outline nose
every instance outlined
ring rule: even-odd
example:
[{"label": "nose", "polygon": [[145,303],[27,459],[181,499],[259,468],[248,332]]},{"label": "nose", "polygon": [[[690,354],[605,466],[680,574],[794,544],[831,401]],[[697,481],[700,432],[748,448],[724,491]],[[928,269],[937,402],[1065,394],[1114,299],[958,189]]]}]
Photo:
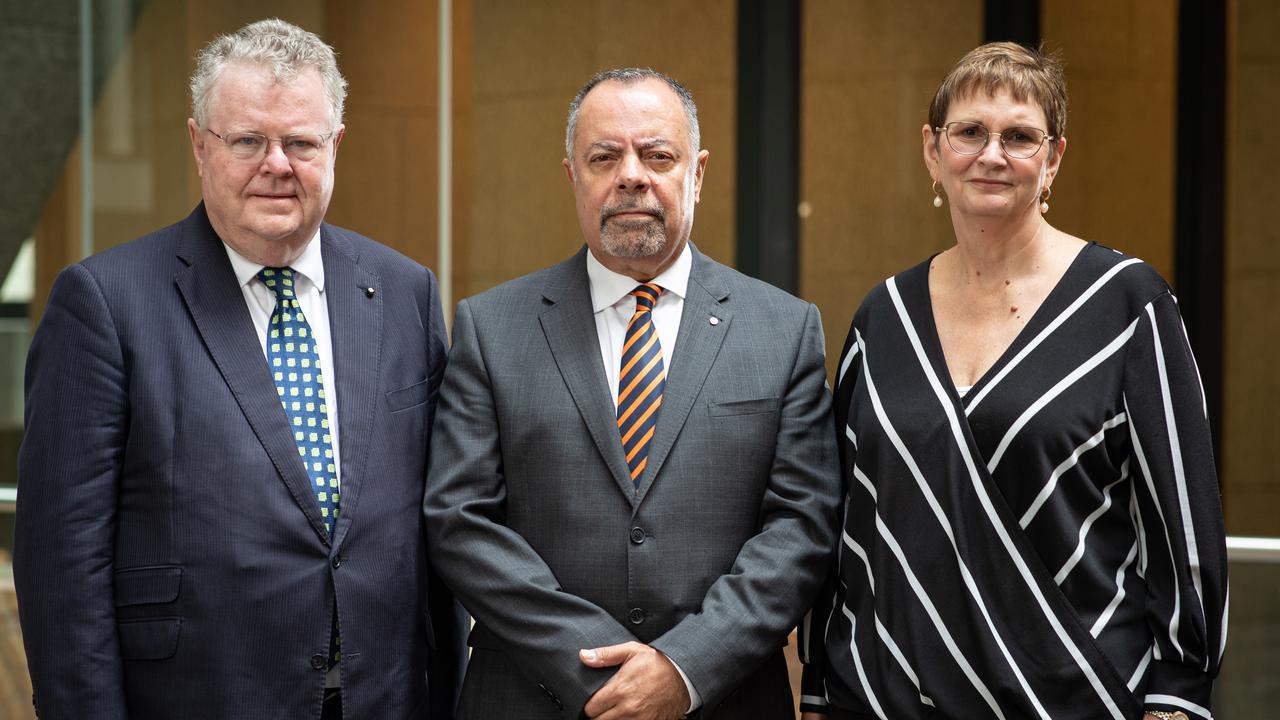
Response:
[{"label": "nose", "polygon": [[979,160],[988,164],[998,164],[1007,162],[1007,158],[1004,152],[1001,142],[1000,135],[993,132],[989,136],[986,143],[979,155]]},{"label": "nose", "polygon": [[618,166],[617,183],[617,189],[629,192],[644,191],[648,186],[647,170],[636,153],[626,153],[622,158]]},{"label": "nose", "polygon": [[266,172],[279,175],[287,175],[292,173],[292,166],[288,157],[284,152],[282,144],[274,140],[268,140],[266,152],[262,162],[262,169]]}]

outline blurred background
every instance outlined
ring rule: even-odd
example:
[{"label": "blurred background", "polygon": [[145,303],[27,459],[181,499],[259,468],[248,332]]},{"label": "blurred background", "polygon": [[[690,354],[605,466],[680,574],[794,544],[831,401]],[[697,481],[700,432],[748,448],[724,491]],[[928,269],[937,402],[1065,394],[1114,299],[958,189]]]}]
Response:
[{"label": "blurred background", "polygon": [[438,270],[449,316],[457,300],[569,256],[581,243],[562,160],[566,104],[586,78],[606,67],[651,66],[682,80],[697,98],[709,163],[693,237],[701,251],[817,303],[824,315],[831,364],[862,296],[876,283],[951,244],[948,214],[934,209],[920,149],[920,131],[933,90],[954,61],[985,40],[1014,40],[1062,51],[1069,85],[1068,147],[1048,217],[1057,228],[1145,259],[1169,279],[1178,295],[1202,374],[1215,433],[1232,561],[1231,634],[1214,710],[1228,720],[1272,717],[1280,695],[1280,478],[1272,452],[1280,442],[1280,320],[1274,291],[1280,286],[1280,230],[1273,215],[1280,155],[1272,112],[1280,108],[1280,5],[1272,0],[777,0],[221,0],[0,0],[0,218],[0,718],[31,718],[30,695],[9,565],[22,419],[22,377],[26,350],[54,276],[69,263],[179,220],[200,200],[185,123],[189,113],[187,83],[195,51],[214,36],[274,15],[315,31],[336,48],[351,91],[330,221],[369,235]]}]

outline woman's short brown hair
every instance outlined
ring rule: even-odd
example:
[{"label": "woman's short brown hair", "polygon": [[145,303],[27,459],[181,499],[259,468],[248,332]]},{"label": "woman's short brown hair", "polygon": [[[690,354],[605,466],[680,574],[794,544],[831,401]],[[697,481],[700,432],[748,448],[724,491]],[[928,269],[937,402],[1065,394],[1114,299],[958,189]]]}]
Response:
[{"label": "woman's short brown hair", "polygon": [[943,126],[950,103],[979,91],[992,95],[1004,89],[1017,101],[1038,103],[1046,116],[1047,132],[1056,138],[1063,137],[1066,125],[1068,99],[1062,64],[1056,54],[1049,54],[1010,42],[992,42],[975,48],[958,61],[948,73],[937,90],[930,105],[928,117],[930,125],[935,128]]}]

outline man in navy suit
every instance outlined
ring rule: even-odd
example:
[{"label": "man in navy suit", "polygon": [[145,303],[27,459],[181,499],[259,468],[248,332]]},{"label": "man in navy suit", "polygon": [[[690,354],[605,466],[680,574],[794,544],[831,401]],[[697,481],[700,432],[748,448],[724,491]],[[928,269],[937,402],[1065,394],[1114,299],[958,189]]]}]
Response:
[{"label": "man in navy suit", "polygon": [[271,19],[216,39],[200,53],[192,85],[193,113],[188,125],[204,200],[185,220],[63,270],[55,284],[29,354],[14,566],[20,614],[38,713],[51,718],[451,718],[463,662],[464,619],[443,583],[430,582],[421,506],[432,416],[447,355],[436,280],[428,269],[360,235],[322,222],[332,192],[346,86],[331,49],[313,34]]}]

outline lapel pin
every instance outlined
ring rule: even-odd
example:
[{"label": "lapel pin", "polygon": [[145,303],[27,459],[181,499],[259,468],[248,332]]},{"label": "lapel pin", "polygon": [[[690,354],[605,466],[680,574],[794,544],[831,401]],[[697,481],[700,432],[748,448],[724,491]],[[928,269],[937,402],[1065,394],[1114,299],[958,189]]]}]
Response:
[{"label": "lapel pin", "polygon": [[719,318],[713,315],[709,317],[709,324],[713,326],[717,326],[720,322]]},{"label": "lapel pin", "polygon": [[375,289],[372,287],[366,287],[364,290],[367,298],[372,298],[375,293]]}]

